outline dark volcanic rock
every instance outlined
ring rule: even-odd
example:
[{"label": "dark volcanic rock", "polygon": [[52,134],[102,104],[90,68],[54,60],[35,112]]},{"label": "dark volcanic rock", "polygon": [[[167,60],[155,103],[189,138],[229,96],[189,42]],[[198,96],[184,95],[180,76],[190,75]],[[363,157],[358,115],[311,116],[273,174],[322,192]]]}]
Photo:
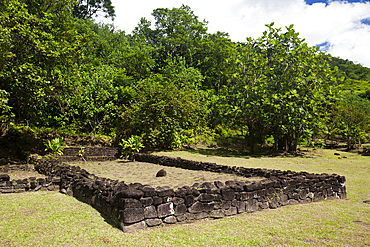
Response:
[{"label": "dark volcanic rock", "polygon": [[156,218],[157,216],[157,212],[154,206],[148,206],[150,207],[146,207],[144,210],[144,215],[146,219],[151,218]]},{"label": "dark volcanic rock", "polygon": [[0,182],[6,181],[10,181],[10,179],[9,175],[5,174],[0,174]]},{"label": "dark volcanic rock", "polygon": [[137,190],[123,190],[118,192],[117,191],[116,197],[119,198],[130,198],[139,199],[144,195],[143,191]]},{"label": "dark volcanic rock", "polygon": [[202,212],[204,207],[202,203],[201,202],[197,202],[195,203],[190,207],[188,209],[189,212],[195,214],[195,213],[199,213]]},{"label": "dark volcanic rock", "polygon": [[164,169],[162,169],[157,172],[156,177],[164,177],[168,174],[167,173]]},{"label": "dark volcanic rock", "polygon": [[158,217],[161,218],[172,215],[173,213],[174,215],[174,212],[173,203],[164,203],[166,204],[162,204],[157,207],[157,209]]},{"label": "dark volcanic rock", "polygon": [[123,210],[120,211],[121,215],[121,219],[124,223],[128,223],[129,224],[138,222],[144,220],[144,208],[125,208],[127,209]]}]

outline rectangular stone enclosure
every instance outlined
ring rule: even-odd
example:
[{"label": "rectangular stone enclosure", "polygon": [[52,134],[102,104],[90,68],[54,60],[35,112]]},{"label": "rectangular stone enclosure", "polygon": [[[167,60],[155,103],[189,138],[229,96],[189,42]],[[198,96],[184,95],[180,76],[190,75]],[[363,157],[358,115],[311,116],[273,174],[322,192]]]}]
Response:
[{"label": "rectangular stone enclosure", "polygon": [[54,159],[42,159],[35,161],[35,169],[40,173],[46,175],[48,179],[35,180],[31,179],[12,181],[5,177],[0,179],[0,193],[16,192],[33,191],[37,188],[53,190],[57,189],[61,192],[73,196],[83,202],[87,203],[111,219],[114,224],[125,232],[157,226],[164,224],[175,224],[181,222],[189,222],[202,219],[218,219],[246,212],[250,213],[268,208],[273,209],[283,206],[314,202],[325,200],[346,198],[345,176],[313,173],[286,171],[255,168],[234,167],[219,165],[213,163],[201,162],[147,154],[136,154],[134,158],[138,161],[195,170],[202,170],[220,173],[228,173],[246,177],[265,177],[262,181],[248,183],[235,181],[228,181],[224,183],[219,181],[207,182],[189,187],[185,186],[175,190],[168,187],[159,187],[155,188],[137,183],[126,184],[121,181],[98,177],[77,166],[71,166]]}]

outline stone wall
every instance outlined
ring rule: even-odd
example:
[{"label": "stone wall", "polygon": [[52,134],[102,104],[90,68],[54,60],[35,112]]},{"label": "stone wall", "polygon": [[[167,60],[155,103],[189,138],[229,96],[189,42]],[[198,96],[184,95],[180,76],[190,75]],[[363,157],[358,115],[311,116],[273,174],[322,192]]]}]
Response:
[{"label": "stone wall", "polygon": [[17,165],[19,164],[15,164],[13,165],[6,165],[0,166],[0,172],[8,173],[10,171],[33,171],[34,169],[33,165],[31,164],[23,164]]},{"label": "stone wall", "polygon": [[217,219],[246,212],[250,213],[268,208],[273,209],[287,205],[301,204],[325,200],[346,198],[345,177],[333,174],[313,174],[305,172],[298,172],[223,166],[212,163],[190,161],[178,158],[174,158],[144,154],[137,154],[135,158],[140,161],[195,170],[205,170],[216,172],[234,173],[243,177],[260,176],[267,178],[259,182],[248,183],[232,181],[223,183],[219,181],[209,182],[182,187],[175,190],[168,187],[159,187],[155,188],[137,183],[127,184],[121,181],[98,177],[77,166],[66,165],[54,160],[41,159],[35,166],[36,170],[52,178],[60,178],[58,185],[61,192],[75,197],[79,200],[89,204],[111,219],[112,223],[121,228],[125,232],[166,224],[172,224],[204,219]]},{"label": "stone wall", "polygon": [[[85,146],[83,148],[85,152],[83,155],[85,161],[101,161],[114,160],[118,158],[118,150],[117,148],[107,147],[93,147]],[[81,156],[79,154],[81,147],[68,147],[63,150],[63,156],[59,157],[59,161],[67,162],[79,160],[83,160]]]},{"label": "stone wall", "polygon": [[60,179],[56,177],[49,177],[45,179],[43,178],[30,177],[25,179],[10,180],[10,179],[9,175],[5,174],[0,174],[0,193],[18,193],[36,191],[40,190],[42,191],[46,191],[59,190],[60,188]]}]

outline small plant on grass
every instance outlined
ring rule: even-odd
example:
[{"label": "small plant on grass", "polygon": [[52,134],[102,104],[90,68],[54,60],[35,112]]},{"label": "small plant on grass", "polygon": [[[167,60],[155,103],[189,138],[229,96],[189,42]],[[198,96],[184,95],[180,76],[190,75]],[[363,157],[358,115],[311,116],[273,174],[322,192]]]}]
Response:
[{"label": "small plant on grass", "polygon": [[86,158],[85,160],[84,155],[86,151],[84,148],[84,147],[81,146],[78,154],[83,160],[84,161],[86,161]]},{"label": "small plant on grass", "polygon": [[51,151],[53,156],[56,157],[58,154],[59,156],[63,155],[64,143],[63,137],[58,137],[54,139],[45,143],[46,148],[45,151]]},{"label": "small plant on grass", "polygon": [[37,163],[37,161],[42,159],[42,156],[41,156],[37,154],[30,154],[28,158],[28,163],[33,164]]},{"label": "small plant on grass", "polygon": [[181,136],[179,134],[175,134],[173,137],[173,139],[171,143],[171,148],[176,149],[181,149],[182,147],[182,143]]},{"label": "small plant on grass", "polygon": [[320,148],[325,148],[325,140],[323,139],[316,139],[316,145]]},{"label": "small plant on grass", "polygon": [[173,137],[173,139],[171,143],[171,148],[176,149],[182,149],[183,145],[184,144],[188,144],[188,146],[191,142],[190,138],[185,134],[183,133],[175,133]]},{"label": "small plant on grass", "polygon": [[123,148],[121,157],[125,157],[131,159],[129,160],[135,161],[135,153],[138,153],[144,146],[142,143],[142,137],[135,135],[133,135],[127,140],[122,139],[122,141],[119,145]]}]

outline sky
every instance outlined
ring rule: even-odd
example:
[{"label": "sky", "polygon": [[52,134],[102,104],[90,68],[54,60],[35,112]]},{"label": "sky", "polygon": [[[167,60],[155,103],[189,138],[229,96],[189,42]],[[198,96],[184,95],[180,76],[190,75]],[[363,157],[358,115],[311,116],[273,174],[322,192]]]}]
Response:
[{"label": "sky", "polygon": [[[209,34],[220,31],[229,33],[230,39],[235,42],[246,42],[246,37],[259,38],[267,28],[264,24],[275,23],[274,27],[282,27],[284,32],[286,26],[293,24],[295,31],[299,32],[299,37],[304,38],[309,46],[320,46],[321,50],[329,53],[333,56],[349,60],[366,67],[370,68],[370,0],[352,0],[348,1],[338,0],[319,1],[315,0],[201,0],[138,0],[132,1],[112,0],[116,14],[113,24],[120,29],[130,34],[143,16],[154,24],[154,19],[151,14],[155,8],[179,8],[182,4],[188,5],[200,21],[206,20]],[[107,23],[112,23],[106,19],[98,17],[96,21],[103,21]]]}]

